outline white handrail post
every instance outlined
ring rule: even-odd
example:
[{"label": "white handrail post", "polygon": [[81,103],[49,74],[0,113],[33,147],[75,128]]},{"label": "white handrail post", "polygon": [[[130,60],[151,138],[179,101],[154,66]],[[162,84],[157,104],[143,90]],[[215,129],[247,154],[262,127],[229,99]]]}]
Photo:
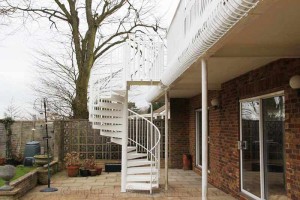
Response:
[{"label": "white handrail post", "polygon": [[[136,124],[135,130],[136,138],[135,136],[135,141],[138,142],[138,136],[139,138],[138,133],[138,118],[136,115],[135,118],[134,117]],[[136,151],[138,151],[138,145],[137,144],[139,143],[136,143]]]},{"label": "white handrail post", "polygon": [[208,91],[207,82],[208,84],[207,71],[207,61],[204,59],[201,60],[202,72],[202,200],[206,200],[207,198],[207,192],[208,188],[207,187],[208,183],[207,179],[208,173],[208,106],[207,108]]},{"label": "white handrail post", "polygon": [[[121,83],[126,83],[127,79],[129,79],[128,74],[132,73],[131,72],[130,63],[130,49],[129,40],[127,39],[125,44],[124,45],[125,52],[124,53],[124,61],[125,65],[123,65],[123,82]],[[124,87],[124,85],[122,86]],[[125,86],[126,87],[126,84]],[[128,88],[125,88],[126,89]]]},{"label": "white handrail post", "polygon": [[121,170],[122,168],[121,175],[121,192],[126,192],[127,166],[127,154],[128,136],[128,86],[126,82],[126,84],[125,101],[123,107],[123,117],[124,123],[123,121],[124,131],[122,141],[122,165]]},{"label": "white handrail post", "polygon": [[[151,117],[150,119],[152,124],[154,124],[153,121],[153,108],[152,103],[150,103]],[[153,140],[152,142],[153,134],[153,126],[151,126],[150,134],[151,136],[151,144],[150,142],[151,146],[150,144],[151,148],[153,148]],[[155,136],[155,142],[154,142],[155,144],[157,140]],[[155,156],[157,159],[156,154],[156,149],[155,152]],[[156,137],[156,134],[155,135]]]},{"label": "white handrail post", "polygon": [[[146,133],[147,131],[147,137],[146,144],[148,150],[149,148],[149,124],[150,123],[146,122],[147,126],[146,129],[147,129]],[[147,151],[147,159],[149,159],[149,154]],[[151,149],[151,144],[150,147]]]},{"label": "white handrail post", "polygon": [[165,91],[165,189],[167,192],[168,188],[168,122],[169,108],[168,106],[169,102],[169,96],[168,91]]}]

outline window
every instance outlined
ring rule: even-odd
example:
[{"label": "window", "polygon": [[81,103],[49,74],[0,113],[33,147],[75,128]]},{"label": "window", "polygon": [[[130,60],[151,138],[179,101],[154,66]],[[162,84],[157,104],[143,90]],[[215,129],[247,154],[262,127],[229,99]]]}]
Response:
[{"label": "window", "polygon": [[[199,110],[196,110],[196,166],[201,167],[202,163],[202,113],[201,109],[197,109]],[[209,126],[208,128],[208,168],[210,168],[209,150],[209,143],[210,139],[209,134]]]}]

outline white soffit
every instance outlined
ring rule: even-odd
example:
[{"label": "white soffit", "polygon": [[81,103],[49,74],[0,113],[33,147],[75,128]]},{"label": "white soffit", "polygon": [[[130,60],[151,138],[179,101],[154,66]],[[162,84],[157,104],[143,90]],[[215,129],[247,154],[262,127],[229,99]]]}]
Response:
[{"label": "white soffit", "polygon": [[[208,88],[211,90],[217,90],[221,88],[221,84],[248,72],[281,58],[295,58],[300,57],[300,11],[299,13],[300,4],[299,0],[284,0],[276,1],[261,13],[255,20],[251,20],[247,23],[242,24],[243,28],[237,27],[238,31],[234,31],[216,45],[220,48],[213,48],[212,54],[208,61]],[[201,93],[201,68],[200,59],[193,64],[171,84],[171,88],[170,97],[186,98],[194,96]],[[259,6],[253,11],[260,10]]]},{"label": "white soffit", "polygon": [[[252,70],[256,69],[277,59],[278,58],[216,58],[211,57],[208,61],[208,90],[221,90],[221,84],[225,82],[235,78]],[[197,61],[178,79],[171,85],[170,97],[177,98],[189,98],[201,93],[201,69],[200,65]]]}]

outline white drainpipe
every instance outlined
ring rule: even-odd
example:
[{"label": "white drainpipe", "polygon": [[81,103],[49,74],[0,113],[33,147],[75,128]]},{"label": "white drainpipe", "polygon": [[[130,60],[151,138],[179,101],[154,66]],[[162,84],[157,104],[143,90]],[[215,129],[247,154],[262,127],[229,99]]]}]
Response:
[{"label": "white drainpipe", "polygon": [[207,198],[207,187],[208,183],[207,179],[208,173],[208,112],[207,101],[208,97],[207,84],[207,61],[204,59],[201,60],[202,70],[202,200],[206,200]]},{"label": "white drainpipe", "polygon": [[165,91],[165,190],[168,190],[168,123],[169,109],[168,104],[169,106],[169,96],[168,91]]},{"label": "white drainpipe", "polygon": [[123,115],[124,123],[123,121],[124,131],[122,141],[122,161],[121,170],[122,168],[121,175],[121,192],[126,192],[127,166],[127,154],[128,136],[128,87],[126,84],[126,92],[124,97],[125,99],[123,109]]}]

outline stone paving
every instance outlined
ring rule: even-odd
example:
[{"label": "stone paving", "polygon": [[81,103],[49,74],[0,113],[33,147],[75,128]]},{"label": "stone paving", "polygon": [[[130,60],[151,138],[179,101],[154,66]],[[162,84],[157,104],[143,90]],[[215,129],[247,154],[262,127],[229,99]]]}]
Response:
[{"label": "stone paving", "polygon": [[[164,170],[161,171],[161,185],[160,189],[155,190],[151,196],[148,192],[132,191],[125,193],[120,193],[120,173],[102,173],[102,175],[94,177],[79,177],[71,178],[67,177],[65,171],[57,173],[53,177],[51,186],[57,188],[58,192],[48,193],[44,193],[38,192],[46,186],[38,186],[22,197],[22,200],[76,200],[86,199],[91,200],[116,200],[120,199],[133,200],[156,200],[160,199],[165,200],[169,199],[176,200],[186,200],[201,199],[201,177],[192,171],[184,171],[180,169],[171,169],[169,172],[169,187],[168,191],[164,191]],[[215,188],[209,184],[208,193],[208,200],[234,200],[234,198]]]}]

